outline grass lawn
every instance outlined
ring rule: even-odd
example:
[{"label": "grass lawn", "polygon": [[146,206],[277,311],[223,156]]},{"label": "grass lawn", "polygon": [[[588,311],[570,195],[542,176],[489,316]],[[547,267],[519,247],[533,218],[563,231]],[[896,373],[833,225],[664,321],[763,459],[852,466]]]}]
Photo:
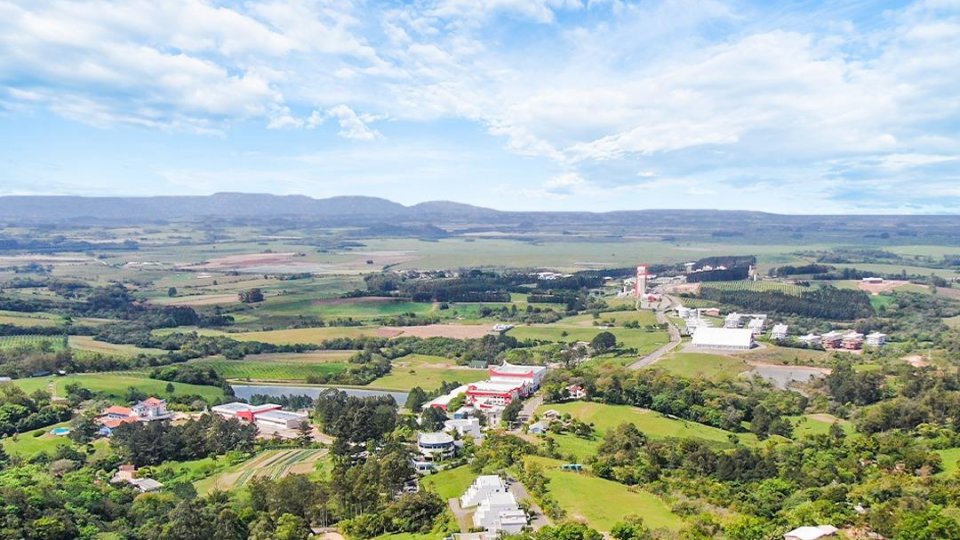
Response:
[{"label": "grass lawn", "polygon": [[594,322],[611,321],[618,327],[627,322],[637,321],[642,325],[651,325],[656,324],[656,317],[652,311],[624,310],[625,311],[601,312],[599,318],[595,319],[592,314],[586,314],[569,317],[557,321],[556,325],[567,326],[581,326],[590,327],[594,326]]},{"label": "grass lawn", "polygon": [[559,469],[560,461],[530,457],[543,466],[545,474],[549,480],[548,489],[558,503],[567,513],[567,519],[577,521],[585,521],[592,527],[602,531],[609,531],[615,524],[631,514],[642,516],[646,524],[652,529],[679,530],[683,524],[682,518],[671,512],[667,504],[656,496],[646,491],[583,473],[566,472]]},{"label": "grass lawn", "polygon": [[[69,422],[63,422],[38,429],[18,434],[13,437],[8,437],[2,440],[4,450],[9,454],[27,458],[43,452],[52,455],[58,447],[72,445],[71,439],[67,436],[52,435],[50,431],[57,427],[69,427]],[[39,433],[39,436],[34,436]]]},{"label": "grass lawn", "polygon": [[[623,405],[612,405],[580,401],[560,404],[547,404],[540,407],[536,412],[541,415],[550,408],[562,413],[567,413],[584,422],[593,424],[598,434],[598,441],[603,433],[624,423],[632,423],[648,436],[654,439],[673,438],[695,438],[718,443],[729,443],[730,432],[717,428],[693,422],[668,418],[654,411]],[[748,433],[740,433],[736,435],[746,444],[756,443],[755,435]],[[590,447],[580,444],[582,450]]]},{"label": "grass lawn", "polygon": [[598,334],[605,331],[613,333],[617,338],[618,343],[629,348],[637,348],[639,356],[655,350],[669,341],[669,337],[666,331],[647,332],[641,329],[631,329],[619,327],[613,327],[606,330],[590,326],[565,326],[558,324],[538,325],[516,327],[508,332],[510,336],[522,340],[526,339],[567,343],[582,341],[589,342]]},{"label": "grass lawn", "polygon": [[956,317],[946,318],[942,321],[947,325],[952,328],[960,328],[960,316],[954,316]]},{"label": "grass lawn", "polygon": [[142,348],[126,344],[114,344],[95,340],[90,336],[69,336],[69,346],[74,349],[85,351],[107,354],[130,356],[136,356],[140,354],[153,355],[160,355],[168,353],[162,349]]},{"label": "grass lawn", "polygon": [[445,358],[416,355],[411,355],[395,360],[390,373],[371,382],[369,387],[400,390],[408,390],[418,385],[427,391],[438,388],[443,382],[455,382],[466,383],[482,380],[488,377],[488,371],[484,369],[472,369],[455,365],[453,361]]},{"label": "grass lawn", "polygon": [[583,463],[589,458],[595,456],[602,441],[602,436],[597,435],[590,439],[584,439],[571,434],[548,434],[549,437],[556,441],[558,450],[563,457],[574,456],[574,462]]},{"label": "grass lawn", "polygon": [[[94,392],[102,392],[107,398],[119,403],[124,402],[124,397],[129,387],[135,387],[147,394],[161,397],[165,396],[167,381],[151,379],[144,374],[127,372],[119,373],[74,374],[61,377],[46,377],[18,379],[12,382],[29,393],[36,390],[51,390],[57,396],[66,396],[65,386],[72,383],[76,383]],[[176,394],[195,394],[212,401],[224,396],[223,391],[218,387],[196,385],[180,383],[172,383]]]},{"label": "grass lawn", "polygon": [[940,473],[937,474],[946,476],[954,475],[960,466],[957,462],[960,462],[960,448],[948,448],[950,449],[936,450],[937,453],[941,456],[944,470]]},{"label": "grass lawn", "polygon": [[378,327],[367,326],[369,327],[330,327],[293,329],[253,332],[232,333],[226,334],[230,338],[243,341],[257,341],[266,343],[279,344],[313,343],[320,344],[324,341],[340,337],[376,336]]},{"label": "grass lawn", "polygon": [[722,355],[698,353],[672,353],[649,367],[653,369],[661,369],[679,376],[693,379],[700,378],[715,380],[727,377],[736,378],[739,373],[749,370],[749,366],[740,358]]},{"label": "grass lawn", "polygon": [[854,428],[851,422],[828,414],[810,414],[799,416],[792,416],[788,417],[794,426],[794,437],[797,438],[804,436],[822,434],[827,434],[832,424],[837,423],[842,427],[845,433],[850,434],[854,432]]},{"label": "grass lawn", "polygon": [[444,500],[452,498],[460,497],[473,482],[478,475],[472,471],[469,466],[463,466],[452,469],[449,469],[423,477],[422,484],[434,491]]}]

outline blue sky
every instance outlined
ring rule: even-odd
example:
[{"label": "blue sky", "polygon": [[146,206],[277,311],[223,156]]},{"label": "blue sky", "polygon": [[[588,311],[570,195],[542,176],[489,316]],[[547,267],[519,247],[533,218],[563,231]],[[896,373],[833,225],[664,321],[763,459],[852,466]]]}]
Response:
[{"label": "blue sky", "polygon": [[901,213],[960,212],[960,0],[815,2],[727,2],[712,0],[419,0],[415,1],[289,0],[231,2],[208,0],[0,0],[0,194],[154,195],[205,194],[222,191],[381,196],[407,204],[428,200],[453,200],[508,210],[605,210],[659,208],[750,209],[794,213]]}]

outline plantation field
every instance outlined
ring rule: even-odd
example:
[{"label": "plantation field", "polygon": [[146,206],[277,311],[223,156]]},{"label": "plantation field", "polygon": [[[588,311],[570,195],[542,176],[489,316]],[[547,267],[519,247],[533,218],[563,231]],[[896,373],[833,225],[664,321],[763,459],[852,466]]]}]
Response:
[{"label": "plantation field", "polygon": [[111,355],[136,356],[141,354],[148,355],[162,355],[168,352],[161,349],[143,348],[126,344],[115,344],[99,341],[90,336],[69,336],[69,348],[85,351]]},{"label": "plantation field", "polygon": [[318,353],[300,354],[253,355],[240,360],[232,360],[219,357],[201,359],[190,361],[193,366],[212,368],[223,377],[231,380],[288,382],[293,381],[305,382],[308,376],[338,373],[347,369],[346,361],[352,353],[347,351],[327,351]]},{"label": "plantation field", "polygon": [[813,287],[803,287],[793,284],[777,281],[764,280],[756,281],[734,281],[706,282],[702,283],[702,287],[721,290],[746,291],[767,292],[779,292],[791,295],[798,296],[804,291],[809,291]]},{"label": "plantation field", "polygon": [[[12,382],[29,393],[38,390],[50,391],[56,396],[62,397],[66,395],[65,386],[72,383],[76,383],[94,392],[102,392],[109,399],[118,403],[123,403],[128,388],[134,387],[149,395],[165,397],[167,381],[151,379],[144,374],[130,372],[122,373],[113,373],[76,374],[59,377],[44,377],[17,379]],[[174,382],[175,394],[199,395],[210,402],[224,397],[223,391],[218,387],[187,384]]]},{"label": "plantation field", "polygon": [[66,349],[66,341],[63,336],[25,335],[16,335],[14,336],[0,336],[0,350],[5,349],[25,348],[53,352]]},{"label": "plantation field", "polygon": [[435,492],[444,500],[461,496],[477,477],[477,473],[473,472],[469,466],[462,466],[452,469],[448,469],[424,477],[421,483]]},{"label": "plantation field", "polygon": [[326,456],[328,450],[322,449],[280,449],[265,451],[248,460],[228,468],[222,472],[194,483],[198,493],[205,494],[214,490],[226,491],[243,487],[252,479],[256,477],[265,477],[273,479],[277,479],[290,474],[308,474],[314,471],[316,464]]},{"label": "plantation field", "polygon": [[453,361],[445,358],[420,355],[410,355],[396,360],[390,373],[371,382],[369,387],[405,391],[418,386],[428,391],[438,388],[444,382],[458,382],[463,384],[482,380],[488,377],[488,371],[484,369],[473,369],[462,366],[456,366]]},{"label": "plantation field", "polygon": [[[624,423],[631,423],[652,439],[675,438],[695,438],[717,443],[729,443],[730,432],[717,428],[685,420],[668,418],[654,411],[623,405],[613,405],[591,402],[571,402],[559,404],[546,404],[537,409],[537,414],[541,415],[552,408],[562,414],[567,413],[574,417],[595,427],[599,438],[603,433]],[[737,436],[746,444],[756,443],[755,435],[747,433],[738,433]]]},{"label": "plantation field", "polygon": [[629,348],[636,348],[639,356],[655,350],[669,341],[669,337],[666,331],[647,332],[641,329],[631,329],[619,327],[613,327],[605,330],[593,327],[555,325],[542,325],[522,326],[509,330],[508,335],[521,340],[525,339],[569,343],[581,341],[589,342],[599,333],[608,331],[615,335],[619,344]]},{"label": "plantation field", "polygon": [[675,531],[681,528],[683,524],[682,519],[671,511],[668,505],[655,495],[647,491],[583,473],[568,472],[560,470],[561,461],[531,456],[525,460],[542,465],[545,476],[549,479],[548,490],[567,514],[566,519],[585,522],[590,526],[601,531],[609,531],[617,523],[629,515],[634,514],[642,516],[646,525],[652,529],[663,529]]},{"label": "plantation field", "polygon": [[736,357],[714,354],[680,352],[668,355],[649,367],[651,369],[660,369],[679,376],[693,379],[698,378],[704,378],[712,380],[718,380],[724,378],[735,378],[741,373],[750,369],[749,365],[741,359]]}]

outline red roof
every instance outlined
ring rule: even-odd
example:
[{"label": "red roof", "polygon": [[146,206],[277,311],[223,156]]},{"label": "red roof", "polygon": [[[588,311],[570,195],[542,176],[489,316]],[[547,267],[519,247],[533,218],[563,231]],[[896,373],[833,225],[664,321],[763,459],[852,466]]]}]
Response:
[{"label": "red roof", "polygon": [[165,401],[154,397],[149,397],[149,398],[143,401],[143,403],[149,406],[156,406],[165,404]]},{"label": "red roof", "polygon": [[127,407],[117,406],[111,406],[104,411],[104,415],[112,414],[117,415],[132,416],[133,413],[131,409]]},{"label": "red roof", "polygon": [[128,417],[129,418],[113,419],[103,419],[99,422],[108,428],[113,429],[123,424],[130,423],[134,423],[138,421],[134,418]]}]

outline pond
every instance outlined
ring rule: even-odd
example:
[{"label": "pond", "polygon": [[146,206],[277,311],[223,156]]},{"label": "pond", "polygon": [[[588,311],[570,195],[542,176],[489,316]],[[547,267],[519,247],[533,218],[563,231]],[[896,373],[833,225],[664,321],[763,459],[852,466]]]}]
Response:
[{"label": "pond", "polygon": [[316,399],[322,392],[330,388],[335,388],[355,397],[366,397],[390,395],[402,406],[406,401],[408,394],[404,392],[366,389],[312,386],[269,385],[263,384],[253,385],[231,384],[237,398],[248,399],[255,394],[260,394],[278,397],[282,395],[305,395]]}]

